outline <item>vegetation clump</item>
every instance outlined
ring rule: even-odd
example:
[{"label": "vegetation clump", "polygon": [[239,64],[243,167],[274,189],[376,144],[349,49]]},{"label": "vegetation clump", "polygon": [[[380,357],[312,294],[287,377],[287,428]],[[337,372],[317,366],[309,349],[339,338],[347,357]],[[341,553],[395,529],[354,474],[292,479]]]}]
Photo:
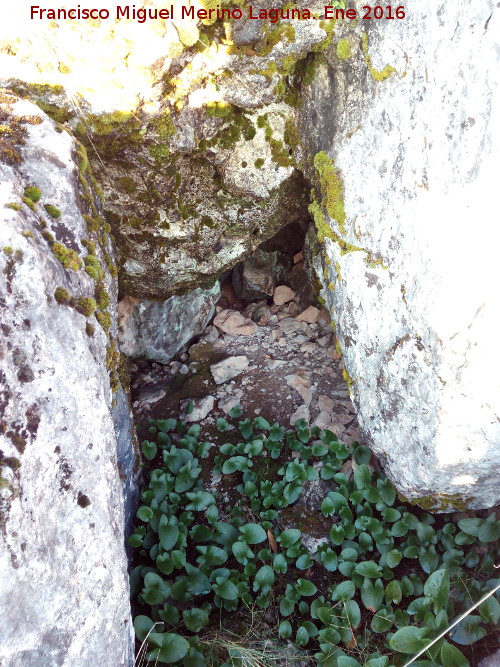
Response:
[{"label": "vegetation clump", "polygon": [[72,299],[72,295],[70,291],[62,287],[57,287],[54,293],[54,298],[59,304],[64,305],[70,303]]},{"label": "vegetation clump", "polygon": [[[441,633],[472,604],[494,588],[494,544],[500,535],[500,523],[493,512],[488,518],[463,518],[456,523],[398,503],[391,481],[370,466],[371,450],[354,442],[352,450],[327,429],[309,428],[303,419],[290,431],[259,416],[232,424],[220,417],[215,426],[226,442],[220,446],[202,437],[201,426],[171,419],[149,420],[149,439],[142,442],[142,451],[149,464],[137,516],[138,524],[128,543],[137,550],[138,563],[131,573],[132,593],[136,602],[135,630],[147,662],[188,666],[250,664],[244,645],[218,640],[218,662],[208,662],[213,649],[213,621],[223,626],[228,615],[240,610],[268,610],[267,618],[276,618],[276,635],[308,651],[318,665],[333,667],[389,667],[404,664],[423,649],[423,665],[467,667],[470,661],[462,651],[485,636],[500,619],[500,604],[492,595],[480,604],[475,615],[466,616],[444,637]],[[319,479],[329,482],[319,509],[326,524],[325,538],[313,554],[305,546],[301,526],[310,522],[307,516],[297,526],[283,529],[280,516],[300,499],[307,485]],[[203,486],[201,459],[212,458],[214,474],[229,477],[229,484],[240,496],[240,501],[226,500]],[[229,412],[230,419],[239,419],[243,412],[238,405]],[[352,468],[344,465],[353,456]]]},{"label": "vegetation clump", "polygon": [[55,219],[59,219],[61,216],[61,211],[56,207],[50,204],[46,204],[44,207],[46,211],[51,217]]},{"label": "vegetation clump", "polygon": [[75,300],[75,308],[78,312],[87,317],[91,317],[94,313],[97,306],[96,302],[93,298],[85,297],[80,297]]},{"label": "vegetation clump", "polygon": [[322,203],[331,219],[335,219],[342,234],[345,233],[345,223],[346,217],[343,199],[343,185],[338,171],[335,167],[334,163],[324,151],[319,151],[314,158],[314,166],[319,174],[321,190],[324,197]]},{"label": "vegetation clump", "polygon": [[77,253],[72,249],[67,247],[63,244],[58,242],[54,242],[51,246],[52,251],[57,258],[65,268],[71,269],[77,272],[81,267],[81,261]]},{"label": "vegetation clump", "polygon": [[24,192],[24,196],[30,199],[32,202],[37,203],[40,199],[42,195],[42,193],[40,189],[36,187],[32,186],[27,186]]}]

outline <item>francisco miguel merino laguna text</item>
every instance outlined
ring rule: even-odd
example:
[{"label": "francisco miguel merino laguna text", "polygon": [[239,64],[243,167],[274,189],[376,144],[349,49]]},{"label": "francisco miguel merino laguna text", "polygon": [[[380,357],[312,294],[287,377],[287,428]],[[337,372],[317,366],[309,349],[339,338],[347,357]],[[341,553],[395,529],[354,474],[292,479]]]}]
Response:
[{"label": "francisco miguel merino laguna text", "polygon": [[[171,5],[167,8],[149,8],[126,5],[122,6],[117,5],[114,19],[135,20],[139,23],[144,23],[149,20],[166,20],[178,18],[184,19],[188,18],[198,20],[212,19],[227,20],[235,20],[242,19],[244,15],[243,10],[237,7],[229,8],[218,7],[211,9],[195,9],[194,7],[182,5],[178,6]],[[83,8],[79,5],[75,8],[43,8],[39,6],[31,6],[31,19],[64,20],[71,20],[108,19],[112,16],[109,9]],[[311,14],[310,9],[300,9],[295,7],[286,9],[282,8],[258,9],[251,6],[247,7],[246,17],[250,19],[267,19],[273,24],[282,19],[302,20],[321,17]],[[342,18],[356,19],[356,10],[352,9],[346,10],[338,9],[331,6],[324,6],[324,19]]]}]

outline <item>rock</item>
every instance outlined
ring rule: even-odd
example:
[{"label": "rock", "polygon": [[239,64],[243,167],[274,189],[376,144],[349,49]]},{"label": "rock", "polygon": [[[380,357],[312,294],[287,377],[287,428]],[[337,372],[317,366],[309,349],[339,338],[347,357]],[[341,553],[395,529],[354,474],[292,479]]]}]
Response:
[{"label": "rock", "polygon": [[295,318],[299,321],[303,321],[310,324],[317,322],[320,312],[315,306],[310,306]]},{"label": "rock", "polygon": [[326,355],[333,360],[337,360],[341,358],[341,354],[334,345],[330,345],[326,350]]},{"label": "rock", "polygon": [[302,261],[303,259],[303,255],[302,250],[294,255],[293,260],[294,264],[295,264]]},{"label": "rock", "polygon": [[325,411],[321,411],[318,415],[314,422],[314,425],[322,429],[324,428],[328,428],[332,421],[332,417],[330,413]]},{"label": "rock", "polygon": [[231,409],[236,406],[240,404],[240,399],[237,397],[230,396],[226,398],[219,401],[218,406],[225,414],[228,414]]},{"label": "rock", "polygon": [[[316,255],[317,276],[325,282],[321,295],[333,313],[348,375],[352,378],[351,393],[366,443],[383,459],[385,471],[404,497],[438,511],[451,511],[456,504],[473,509],[492,507],[500,502],[498,471],[500,464],[500,375],[486,370],[500,367],[500,350],[496,333],[500,316],[496,275],[497,243],[488,241],[478,251],[471,242],[471,220],[481,220],[481,239],[498,239],[498,225],[494,215],[497,185],[494,174],[500,173],[499,97],[500,73],[497,37],[500,17],[492,2],[472,6],[465,0],[458,0],[436,12],[432,0],[422,0],[410,21],[391,21],[390,36],[382,22],[373,25],[366,42],[372,70],[367,74],[360,26],[341,25],[335,39],[348,38],[353,53],[347,71],[332,48],[302,103],[299,124],[306,136],[304,142],[315,146],[315,168],[310,171],[316,185],[316,216],[328,261]],[[322,210],[329,182],[343,189],[343,202]],[[407,63],[399,45],[411,43],[419,65]]]},{"label": "rock", "polygon": [[294,426],[299,419],[305,419],[308,424],[310,420],[310,416],[309,409],[307,405],[302,405],[290,416],[290,426]]},{"label": "rock", "polygon": [[236,293],[241,299],[250,300],[260,299],[267,296],[272,296],[277,282],[283,278],[289,265],[289,260],[287,256],[277,252],[269,253],[258,249],[243,262],[238,264],[234,269],[232,278],[234,287]]},{"label": "rock", "polygon": [[286,376],[286,380],[289,386],[295,389],[299,394],[308,407],[312,399],[312,393],[310,381],[310,374],[304,369],[299,369],[295,374]]},{"label": "rock", "polygon": [[181,296],[173,296],[164,301],[152,301],[126,296],[119,302],[119,339],[121,352],[132,358],[144,358],[158,361],[167,364],[179,350],[195,337],[202,333],[213,314],[221,290],[218,281],[211,290],[196,289]]},{"label": "rock", "polygon": [[335,401],[329,397],[325,395],[320,395],[318,398],[318,407],[320,411],[325,411],[330,413],[334,411],[335,405]]},{"label": "rock", "polygon": [[155,403],[162,399],[166,394],[165,390],[161,388],[153,387],[148,389],[140,391],[139,396],[139,400],[141,404],[146,404],[150,405]]},{"label": "rock", "polygon": [[329,344],[331,340],[331,336],[330,335],[326,335],[317,339],[316,343],[322,347],[327,347]]},{"label": "rock", "polygon": [[[192,422],[196,423],[206,418],[212,410],[214,406],[215,400],[214,396],[209,395],[201,398],[192,398],[181,402],[181,409],[180,418],[186,422],[190,423]],[[192,403],[192,411],[188,414],[187,410],[190,403]]]},{"label": "rock", "polygon": [[[124,546],[136,500],[134,437],[127,395],[120,386],[116,318],[117,282],[108,269],[116,261],[105,230],[89,231],[82,213],[91,214],[87,201],[79,195],[79,177],[93,197],[89,175],[80,174],[74,160],[78,149],[69,133],[56,131],[55,125],[35,104],[1,93],[3,136],[0,149],[0,320],[3,328],[0,343],[1,412],[0,453],[2,538],[0,548],[2,631],[0,662],[7,667],[80,664],[133,666],[134,644],[129,601],[128,565]],[[96,321],[92,302],[97,284],[84,270],[82,260],[87,257],[98,267],[100,316],[105,328]],[[30,206],[22,202],[26,186],[39,187],[41,198]],[[11,146],[10,165],[5,162],[8,139],[21,131],[22,142]],[[96,242],[92,254],[87,252],[84,238]],[[55,216],[47,215],[44,205],[52,205]]]},{"label": "rock", "polygon": [[500,650],[497,650],[495,653],[482,660],[478,663],[478,667],[500,667]]},{"label": "rock", "polygon": [[278,322],[279,326],[283,333],[287,335],[295,332],[301,329],[301,323],[296,320],[297,319],[291,318],[286,318]]},{"label": "rock", "polygon": [[232,378],[238,376],[249,367],[249,361],[247,357],[243,355],[238,356],[230,357],[210,366],[211,373],[216,384],[221,384]]},{"label": "rock", "polygon": [[249,336],[254,334],[257,330],[257,326],[254,322],[235,311],[229,310],[223,310],[217,314],[214,320],[214,325],[224,332],[231,335],[240,335]]},{"label": "rock", "polygon": [[310,354],[318,350],[315,343],[311,342],[308,342],[301,345],[300,350],[301,353],[305,353]]},{"label": "rock", "polygon": [[295,292],[285,285],[279,285],[274,291],[273,301],[277,305],[282,305],[290,301],[292,301],[295,295]]},{"label": "rock", "polygon": [[243,303],[237,295],[231,282],[227,282],[221,286],[221,294],[220,299],[218,305],[222,306],[225,308],[238,309],[243,307]]}]

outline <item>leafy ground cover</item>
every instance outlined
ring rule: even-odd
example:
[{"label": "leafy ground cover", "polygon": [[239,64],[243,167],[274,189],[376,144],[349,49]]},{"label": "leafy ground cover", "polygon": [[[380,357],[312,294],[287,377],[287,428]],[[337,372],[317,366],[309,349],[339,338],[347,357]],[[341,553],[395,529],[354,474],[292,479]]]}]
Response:
[{"label": "leafy ground cover", "polygon": [[[128,541],[137,551],[137,564],[131,572],[131,587],[137,613],[133,623],[141,647],[138,661],[184,666],[277,664],[278,656],[253,649],[240,638],[213,629],[224,627],[225,619],[240,614],[252,621],[261,612],[275,621],[275,636],[302,649],[302,660],[328,667],[402,667],[424,648],[424,654],[411,664],[421,667],[464,667],[475,664],[474,645],[496,642],[495,629],[500,617],[500,603],[491,595],[444,636],[434,641],[464,612],[500,583],[495,577],[494,561],[500,530],[496,516],[462,518],[455,524],[448,515],[435,516],[401,504],[390,481],[370,464],[370,449],[355,443],[352,448],[338,441],[332,431],[309,428],[302,419],[289,431],[260,417],[241,419],[241,407],[230,411],[231,422],[218,418],[215,438],[203,439],[200,426],[172,419],[150,420],[149,435],[141,447],[148,462],[136,529]],[[300,528],[280,529],[280,512],[298,502],[307,485],[319,479],[330,483],[320,508],[331,527],[313,555],[307,550]],[[226,477],[239,498],[238,502],[214,491],[207,482],[207,468],[217,476]],[[350,456],[354,459],[353,474],[341,471]]]}]

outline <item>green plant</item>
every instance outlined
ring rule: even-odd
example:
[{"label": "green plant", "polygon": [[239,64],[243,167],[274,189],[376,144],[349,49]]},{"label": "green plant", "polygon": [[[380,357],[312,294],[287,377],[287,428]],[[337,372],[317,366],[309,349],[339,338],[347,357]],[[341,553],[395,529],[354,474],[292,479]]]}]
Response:
[{"label": "green plant", "polygon": [[[315,664],[336,667],[387,667],[405,662],[423,648],[425,660],[414,664],[450,667],[470,664],[460,648],[480,640],[500,618],[500,605],[494,596],[480,603],[476,615],[464,616],[445,638],[449,623],[494,586],[493,547],[500,534],[500,524],[495,515],[459,520],[458,527],[448,520],[398,503],[396,493],[388,479],[368,466],[371,450],[356,443],[351,450],[330,431],[311,428],[302,419],[289,431],[260,417],[241,419],[241,407],[231,409],[229,419],[239,420],[234,425],[220,417],[215,430],[229,440],[216,448],[202,436],[201,426],[171,419],[150,420],[150,438],[141,445],[147,462],[146,481],[137,515],[138,524],[128,543],[138,552],[138,564],[131,572],[131,585],[138,612],[134,624],[139,641],[145,641],[146,658],[159,664],[206,665],[213,619],[238,610],[273,609],[277,616],[276,636],[290,640],[314,656]],[[316,553],[310,554],[304,545],[299,526],[280,530],[282,511],[298,502],[305,486],[321,479],[332,485],[321,503],[321,513],[330,526]],[[213,456],[213,473],[228,476],[241,501],[225,501],[203,487],[200,460]],[[246,661],[244,647],[227,644],[224,665],[270,664]],[[340,470],[351,455],[356,465],[352,476]],[[273,477],[268,479],[264,472],[273,461]]]},{"label": "green plant", "polygon": [[24,196],[29,199],[33,202],[36,203],[40,200],[42,193],[40,189],[36,187],[32,186],[27,186],[24,192]]},{"label": "green plant", "polygon": [[61,287],[57,287],[54,293],[54,297],[59,304],[64,305],[69,303],[72,299],[72,295],[70,291]]},{"label": "green plant", "polygon": [[61,217],[61,211],[56,207],[50,204],[46,204],[44,207],[46,211],[52,218],[57,219]]},{"label": "green plant", "polygon": [[[52,251],[56,257],[61,263],[64,267],[77,271],[81,268],[81,261],[77,253],[72,249],[67,247],[63,244],[58,242],[53,242],[51,246]],[[46,238],[48,239],[49,234]]]},{"label": "green plant", "polygon": [[87,317],[91,317],[94,313],[97,307],[96,302],[94,299],[86,297],[80,297],[75,300],[75,308],[78,312]]}]

